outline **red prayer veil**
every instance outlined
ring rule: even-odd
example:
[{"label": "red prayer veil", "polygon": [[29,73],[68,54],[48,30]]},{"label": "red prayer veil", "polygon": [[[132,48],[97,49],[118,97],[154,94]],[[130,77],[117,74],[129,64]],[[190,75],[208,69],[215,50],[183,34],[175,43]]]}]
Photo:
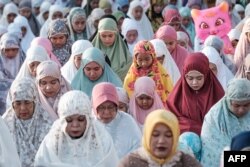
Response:
[{"label": "red prayer veil", "polygon": [[[203,121],[206,114],[212,106],[220,100],[224,95],[224,91],[222,87],[216,77],[209,68],[209,62],[207,57],[203,53],[197,52],[195,53],[191,53],[185,60],[181,78],[179,80],[176,84],[172,92],[171,92],[167,101],[167,105],[168,109],[174,113],[178,118],[180,126],[181,133],[189,131],[194,132],[199,135],[201,131]],[[190,70],[196,70],[203,74],[205,81],[203,86],[200,90],[196,91],[190,88],[186,81],[185,76]]]}]

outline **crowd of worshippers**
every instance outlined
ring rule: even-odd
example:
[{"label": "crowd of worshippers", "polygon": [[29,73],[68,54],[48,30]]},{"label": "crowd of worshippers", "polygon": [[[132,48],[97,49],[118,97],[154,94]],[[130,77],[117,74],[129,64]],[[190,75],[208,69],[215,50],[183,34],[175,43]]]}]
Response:
[{"label": "crowd of worshippers", "polygon": [[171,167],[224,167],[224,150],[241,151],[250,151],[250,0],[11,0],[0,0],[0,167],[7,167]]}]

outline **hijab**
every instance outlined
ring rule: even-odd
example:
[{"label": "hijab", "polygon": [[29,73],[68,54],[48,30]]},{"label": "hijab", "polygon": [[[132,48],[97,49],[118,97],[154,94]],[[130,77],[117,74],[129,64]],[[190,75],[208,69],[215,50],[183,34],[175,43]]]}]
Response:
[{"label": "hijab", "polygon": [[[122,85],[122,83],[120,79],[113,71],[105,61],[103,53],[97,48],[92,47],[87,49],[86,49],[83,54],[82,63],[81,67],[79,68],[75,76],[72,81],[71,86],[75,89],[80,90],[84,92],[90,97],[91,97],[93,88],[96,84],[103,82],[109,82],[115,85],[116,86],[121,87]],[[98,64],[102,69],[103,70],[102,74],[96,81],[92,81],[85,75],[84,70],[85,66],[91,62],[94,62]]]},{"label": "hijab", "polygon": [[3,16],[2,14],[0,21],[0,25],[5,26],[3,27],[8,27],[9,24],[7,20],[7,16],[10,14],[15,14],[17,17],[18,13],[18,7],[12,2],[8,3],[4,6],[3,12]]},{"label": "hijab", "polygon": [[239,78],[248,78],[250,81],[250,78],[247,77],[247,73],[250,73],[250,54],[248,54],[245,59],[244,63],[241,65],[236,74],[236,77]]},{"label": "hijab", "polygon": [[47,12],[49,12],[49,11],[51,4],[51,3],[47,1],[43,1],[40,7],[40,12],[38,16],[37,15],[37,19],[41,26],[42,25],[44,24],[46,20],[45,20],[43,15]]},{"label": "hijab", "polygon": [[[209,68],[209,62],[207,57],[203,53],[197,52],[189,55],[185,61],[181,77],[170,94],[167,103],[167,107],[178,117],[181,131],[182,133],[188,131],[194,132],[200,136],[200,133],[204,117],[212,106],[223,97],[224,93],[223,89],[221,85],[216,77]],[[196,70],[204,75],[204,84],[200,90],[196,91],[190,88],[187,82],[185,77],[188,72],[193,70]]]}]

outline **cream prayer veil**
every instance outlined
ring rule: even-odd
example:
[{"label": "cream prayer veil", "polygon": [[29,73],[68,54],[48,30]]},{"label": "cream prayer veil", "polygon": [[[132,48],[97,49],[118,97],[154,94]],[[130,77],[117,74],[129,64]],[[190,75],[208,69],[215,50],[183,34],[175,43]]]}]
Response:
[{"label": "cream prayer veil", "polygon": [[[115,151],[112,139],[104,127],[93,119],[91,115],[91,104],[89,99],[87,95],[80,91],[75,90],[66,93],[62,96],[59,102],[58,109],[59,119],[55,121],[50,131],[45,138],[42,143],[37,153],[35,161],[35,167],[48,166],[59,167],[63,166],[80,167],[106,167],[117,166],[118,162],[118,157]],[[65,118],[74,114],[85,115],[87,122],[86,129],[82,137],[76,139],[72,139],[65,131],[66,126],[67,124]]]}]

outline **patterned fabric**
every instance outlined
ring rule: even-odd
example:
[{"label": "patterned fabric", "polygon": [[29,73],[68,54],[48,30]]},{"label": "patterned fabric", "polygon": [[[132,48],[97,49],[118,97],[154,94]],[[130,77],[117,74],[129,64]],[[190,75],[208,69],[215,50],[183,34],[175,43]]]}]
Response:
[{"label": "patterned fabric", "polygon": [[202,145],[201,162],[204,167],[219,166],[221,152],[225,146],[229,146],[233,137],[241,132],[250,130],[250,123],[249,125],[250,117],[250,111],[243,116],[238,118],[232,113],[231,108],[231,104],[230,104],[232,100],[239,101],[250,101],[250,81],[246,79],[233,79],[229,84],[225,95],[220,101],[213,106],[205,117],[202,129],[201,135]]},{"label": "patterned fabric", "polygon": [[[58,103],[61,96],[68,91],[71,90],[70,86],[68,83],[61,74],[59,66],[56,63],[52,61],[48,60],[49,61],[44,61],[38,65],[36,73],[37,74],[36,78],[36,82],[38,89],[40,100],[40,101],[42,105],[49,114],[51,119],[54,121],[55,120],[58,118],[57,113]],[[39,84],[40,80],[45,77],[48,77],[46,76],[50,76],[58,79],[60,84],[60,89],[56,97],[52,97],[48,98],[44,95],[40,89]]]},{"label": "patterned fabric", "polygon": [[70,58],[72,42],[70,38],[69,37],[69,31],[66,24],[64,20],[60,19],[58,19],[51,21],[51,23],[49,25],[48,38],[50,38],[56,35],[61,34],[66,35],[67,39],[66,43],[60,48],[54,46],[52,42],[53,49],[53,52],[57,57],[61,64],[64,65],[68,60]]},{"label": "patterned fabric", "polygon": [[[92,96],[92,91],[95,85],[102,82],[109,82],[115,85],[115,86],[122,87],[122,82],[118,76],[117,75],[109,66],[105,61],[103,53],[97,48],[92,47],[85,50],[85,52],[83,54],[82,64],[80,68],[78,70],[72,81],[71,85],[74,89],[83,91],[85,93],[90,97]],[[87,77],[83,71],[86,65],[87,65],[92,62],[94,62],[98,64],[103,70],[102,69],[102,74],[97,80],[93,81],[92,81]]]},{"label": "patterned fabric", "polygon": [[38,100],[38,95],[36,86],[33,80],[29,78],[22,78],[22,80],[16,80],[12,85],[10,91],[10,98],[12,103],[15,101],[26,100],[33,101],[35,106],[33,116],[28,120],[22,120],[17,118],[13,107],[9,108],[3,116],[3,118],[5,121],[17,146],[17,151],[20,157],[23,166],[32,166],[34,161],[35,156],[40,144],[52,125],[52,121],[49,118],[48,114],[41,106]]},{"label": "patterned fabric", "polygon": [[[156,56],[154,48],[152,44],[148,41],[143,40],[137,43],[134,50],[133,63],[130,68],[124,81],[124,86],[130,98],[134,90],[134,84],[137,78],[144,76],[146,76],[150,77],[155,81],[157,93],[159,94],[164,105],[166,103],[167,97],[170,92],[173,88],[173,85],[171,80],[168,74],[161,64],[160,64],[156,58]],[[146,70],[141,69],[138,65],[137,62],[137,54],[138,54],[141,53],[149,54],[152,56],[153,62],[150,68]]]},{"label": "patterned fabric", "polygon": [[69,14],[67,18],[67,20],[70,32],[70,36],[72,41],[75,41],[83,39],[87,39],[87,37],[86,26],[83,31],[84,32],[78,33],[74,32],[73,27],[72,25],[74,21],[78,19],[83,19],[85,23],[86,21],[86,14],[84,10],[82,8],[78,7],[75,7],[71,9]]},{"label": "patterned fabric", "polygon": [[[116,166],[118,162],[118,158],[113,145],[112,139],[104,127],[94,120],[91,115],[91,103],[87,95],[82,92],[78,91],[70,91],[62,96],[60,100],[58,108],[59,118],[53,125],[50,131],[45,138],[40,147],[36,156],[35,166],[50,166],[61,167],[66,165],[75,167],[79,167],[83,166],[88,167],[94,167],[92,166],[101,167]],[[84,115],[87,121],[86,128],[84,132],[83,136],[77,139],[72,139],[65,130],[67,123],[65,118],[69,116],[76,115],[74,114]]]}]

